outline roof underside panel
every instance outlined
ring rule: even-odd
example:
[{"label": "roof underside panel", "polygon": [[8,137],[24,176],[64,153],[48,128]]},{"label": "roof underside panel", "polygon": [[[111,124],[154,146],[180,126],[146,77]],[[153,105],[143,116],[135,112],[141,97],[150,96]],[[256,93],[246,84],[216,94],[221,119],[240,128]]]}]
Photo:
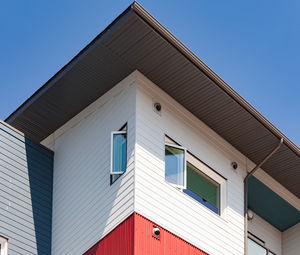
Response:
[{"label": "roof underside panel", "polygon": [[257,179],[253,176],[249,178],[249,182],[248,203],[248,207],[265,220],[275,227],[281,231],[285,231],[296,224],[300,221],[300,211],[295,208],[282,198]]},{"label": "roof underside panel", "polygon": [[[255,163],[259,163],[278,143],[279,139],[230,95],[214,82],[197,66],[161,35],[135,12],[130,10],[115,22],[89,45],[61,71],[45,85],[43,89],[35,95],[19,109],[7,119],[9,123],[36,141],[41,141],[132,72],[137,69],[161,88]],[[264,170],[300,198],[300,157],[285,145],[263,166]]]}]

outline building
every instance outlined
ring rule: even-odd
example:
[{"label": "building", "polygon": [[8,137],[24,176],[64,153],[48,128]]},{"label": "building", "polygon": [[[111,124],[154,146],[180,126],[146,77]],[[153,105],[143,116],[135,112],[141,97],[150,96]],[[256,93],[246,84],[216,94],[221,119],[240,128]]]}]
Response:
[{"label": "building", "polygon": [[300,149],[250,105],[171,34],[140,5],[135,2],[76,56],[0,125],[0,156],[1,192],[0,231],[1,255],[5,254],[8,245],[9,255],[22,254],[123,255],[136,254],[262,254],[295,255],[300,253]]}]

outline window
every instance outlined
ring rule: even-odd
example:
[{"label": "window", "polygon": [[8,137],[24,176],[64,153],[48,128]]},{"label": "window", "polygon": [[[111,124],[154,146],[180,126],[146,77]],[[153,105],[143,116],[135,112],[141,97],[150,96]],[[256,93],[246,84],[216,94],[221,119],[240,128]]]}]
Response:
[{"label": "window", "polygon": [[186,169],[186,150],[182,147],[176,145],[170,144],[166,144],[165,149],[165,179],[170,183],[176,186],[181,188],[185,188],[185,183],[186,177],[185,179]]},{"label": "window", "polygon": [[[251,235],[251,239],[249,236],[248,239],[248,255],[275,255],[275,253],[271,252],[269,249],[265,248],[265,242],[259,238],[249,232],[247,232]],[[255,241],[256,240],[258,241]]]},{"label": "window", "polygon": [[251,255],[267,255],[267,250],[262,246],[256,242],[249,238],[248,239],[248,254]]},{"label": "window", "polygon": [[214,180],[203,173],[198,169],[191,164],[187,162],[187,187],[182,191],[187,194],[214,212],[219,214],[219,201],[220,185]]},{"label": "window", "polygon": [[0,255],[8,255],[8,239],[4,238],[5,237],[0,236]]},{"label": "window", "polygon": [[127,127],[126,125],[119,131],[115,131],[111,133],[111,168],[110,172],[111,176],[111,184],[115,181],[126,171],[127,165]]},{"label": "window", "polygon": [[188,195],[212,211],[220,215],[223,207],[224,209],[224,201],[221,204],[221,200],[224,200],[225,192],[225,187],[226,179],[215,172],[191,154],[183,147],[179,145],[166,136],[165,143],[165,180],[169,183],[178,188],[184,193]]}]

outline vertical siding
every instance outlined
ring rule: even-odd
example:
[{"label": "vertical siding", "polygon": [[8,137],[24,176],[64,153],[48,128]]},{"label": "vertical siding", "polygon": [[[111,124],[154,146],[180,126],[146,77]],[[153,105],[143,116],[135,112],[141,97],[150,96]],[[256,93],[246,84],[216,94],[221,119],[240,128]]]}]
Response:
[{"label": "vertical siding", "polygon": [[[102,238],[133,212],[134,208],[133,196],[134,192],[134,155],[135,133],[135,74],[133,73],[73,118],[47,138],[43,143],[55,151],[54,164],[53,203],[52,253],[63,255],[68,254],[75,255],[84,253],[95,243]],[[110,187],[110,142],[111,132],[119,129],[127,122],[128,124],[128,163],[126,172]]]},{"label": "vertical siding", "polygon": [[265,247],[272,251],[277,255],[281,255],[282,253],[282,240],[281,242],[282,237],[282,233],[277,229],[260,217],[258,215],[254,214],[254,216],[252,220],[248,222],[248,231],[250,232],[265,242]]},{"label": "vertical siding", "polygon": [[298,223],[298,224],[283,232],[282,235],[282,254],[285,255],[299,255],[300,253],[300,223]]},{"label": "vertical siding", "polygon": [[[117,226],[108,234],[87,251],[84,255],[103,255],[101,254],[110,255],[184,255],[208,255],[206,253],[158,225],[144,217],[136,213],[134,213]],[[160,227],[160,236],[158,239],[152,235],[153,227]]]},{"label": "vertical siding", "polygon": [[30,254],[47,255],[51,255],[51,230],[52,208],[52,181],[53,159],[53,153],[23,137],[21,134],[12,129],[8,126],[0,122],[0,235],[9,239],[9,255],[25,255]]},{"label": "vertical siding", "polygon": [[[243,180],[245,173],[245,157],[193,115],[141,74],[139,74],[137,82],[137,105],[136,148],[135,207],[136,211],[182,238],[210,254],[243,254]],[[165,133],[185,147],[192,153],[227,179],[226,190],[226,207],[222,216],[216,215],[205,207],[185,194],[166,183],[164,179],[164,137]],[[153,111],[153,104],[156,100],[162,104],[162,110],[160,115]],[[237,171],[233,170],[230,165],[232,161],[238,162],[239,167]]]},{"label": "vertical siding", "polygon": [[121,223],[100,241],[87,251],[84,255],[133,255],[134,239],[133,240],[134,235],[133,231],[134,227],[134,216],[133,214]]},{"label": "vertical siding", "polygon": [[[136,213],[134,215],[134,255],[183,255],[206,255],[206,253],[182,239],[158,225],[144,217]],[[159,238],[153,237],[153,228],[157,226],[160,230],[160,234]]]}]

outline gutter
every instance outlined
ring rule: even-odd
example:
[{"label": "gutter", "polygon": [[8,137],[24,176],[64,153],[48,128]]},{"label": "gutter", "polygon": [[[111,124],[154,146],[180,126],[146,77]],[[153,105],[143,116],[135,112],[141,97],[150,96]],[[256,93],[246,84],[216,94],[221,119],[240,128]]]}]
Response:
[{"label": "gutter", "polygon": [[248,181],[251,176],[260,168],[262,167],[262,165],[266,163],[280,148],[284,141],[284,140],[285,139],[281,138],[279,143],[278,144],[266,157],[249,172],[247,174],[245,178],[244,179],[244,255],[248,255]]},{"label": "gutter", "polygon": [[281,132],[242,97],[232,88],[213,71],[202,61],[194,54],[182,43],[173,35],[161,24],[148,12],[141,5],[135,1],[131,5],[132,10],[150,26],[166,40],[177,50],[180,52],[211,80],[221,89],[241,106],[248,112],[266,128],[276,137],[279,139],[284,138],[284,144],[291,150],[300,158],[300,148],[296,145]]}]

